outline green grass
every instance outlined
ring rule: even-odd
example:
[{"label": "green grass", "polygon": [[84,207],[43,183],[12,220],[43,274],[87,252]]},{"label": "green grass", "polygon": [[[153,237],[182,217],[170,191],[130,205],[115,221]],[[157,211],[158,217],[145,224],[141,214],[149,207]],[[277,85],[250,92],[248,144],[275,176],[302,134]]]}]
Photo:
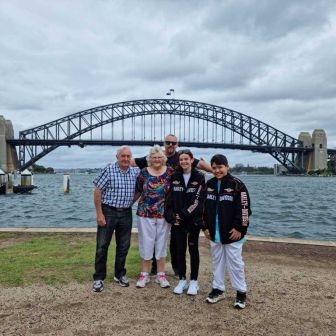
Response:
[{"label": "green grass", "polygon": [[0,241],[6,239],[11,238],[15,238],[17,235],[17,233],[11,232],[0,232]]},{"label": "green grass", "polygon": [[[0,286],[23,286],[35,283],[43,283],[52,285],[68,283],[72,281],[79,282],[91,281],[94,268],[95,244],[95,235],[90,236],[75,234],[41,234],[29,236],[23,241],[13,242],[10,246],[6,246],[0,249]],[[139,254],[137,246],[133,241],[127,259],[126,267],[128,277],[135,277],[139,271]],[[107,267],[108,271],[108,275],[107,280],[111,281],[113,277],[115,248],[115,243],[113,242],[110,247]],[[7,237],[12,240],[14,236],[12,234],[7,236],[0,234],[0,241],[5,242]]]}]

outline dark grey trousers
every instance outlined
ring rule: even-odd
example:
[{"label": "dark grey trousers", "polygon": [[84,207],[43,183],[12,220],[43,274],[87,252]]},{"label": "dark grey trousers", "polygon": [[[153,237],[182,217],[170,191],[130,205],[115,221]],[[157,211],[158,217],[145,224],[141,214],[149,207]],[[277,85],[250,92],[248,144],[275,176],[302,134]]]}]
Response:
[{"label": "dark grey trousers", "polygon": [[115,232],[116,245],[115,264],[114,271],[117,279],[126,274],[126,270],[125,265],[126,259],[130,245],[132,224],[132,212],[131,208],[122,210],[122,211],[113,208],[106,205],[102,205],[103,214],[104,214],[106,222],[106,226],[97,226],[96,248],[95,265],[95,272],[93,276],[93,280],[104,280],[106,277],[106,266],[109,246],[114,232]]}]

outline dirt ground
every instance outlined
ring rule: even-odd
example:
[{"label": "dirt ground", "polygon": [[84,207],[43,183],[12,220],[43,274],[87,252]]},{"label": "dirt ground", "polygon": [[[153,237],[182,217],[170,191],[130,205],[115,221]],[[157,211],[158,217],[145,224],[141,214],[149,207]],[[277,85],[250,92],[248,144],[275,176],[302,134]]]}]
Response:
[{"label": "dirt ground", "polygon": [[[235,295],[227,279],[227,298],[211,306],[205,302],[205,297],[211,289],[211,263],[208,242],[201,242],[200,292],[195,298],[185,295],[177,296],[172,293],[172,289],[162,289],[152,280],[148,287],[139,290],[135,286],[136,279],[131,279],[130,287],[122,288],[113,283],[105,283],[105,290],[101,293],[92,293],[89,273],[87,283],[83,284],[74,283],[52,287],[44,285],[37,285],[20,288],[0,288],[0,335],[7,335],[154,335],[316,335],[335,335],[336,307],[336,247],[331,247],[250,241],[245,244],[244,255],[248,285],[248,303],[245,310],[237,311],[232,306]],[[178,281],[173,277],[168,264],[167,271],[172,287]]]}]

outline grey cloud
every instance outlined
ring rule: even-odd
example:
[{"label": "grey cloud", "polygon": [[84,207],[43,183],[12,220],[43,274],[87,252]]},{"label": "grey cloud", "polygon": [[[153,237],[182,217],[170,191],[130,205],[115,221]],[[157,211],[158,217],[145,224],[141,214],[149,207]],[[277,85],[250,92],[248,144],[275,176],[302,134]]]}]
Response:
[{"label": "grey cloud", "polygon": [[140,68],[133,69],[129,71],[129,75],[136,76],[149,81],[164,81],[178,79],[187,77],[191,75],[195,76],[196,75],[204,72],[203,67],[196,64],[191,64],[187,62],[175,63],[168,60],[166,62],[162,62],[167,65],[162,67],[162,63],[158,64],[151,63]]},{"label": "grey cloud", "polygon": [[[3,33],[0,43],[1,58],[0,63],[0,114],[13,121],[16,132],[89,108],[115,102],[146,98],[164,98],[168,88],[175,88],[174,98],[178,98],[215,104],[249,114],[293,136],[304,130],[312,131],[316,127],[326,129],[330,146],[336,145],[334,108],[335,104],[336,50],[334,39],[336,29],[335,2],[322,0],[312,1],[192,1],[149,1],[145,2],[101,1],[84,0],[79,7],[74,2],[14,1],[0,3],[0,28]],[[82,165],[88,162],[95,167],[95,160],[103,162],[110,152],[94,146],[92,151],[72,148],[70,152],[63,150],[42,159],[50,163],[71,165],[71,152]],[[274,161],[268,156],[256,157],[246,152],[229,152],[233,160]],[[135,149],[140,155],[144,148]]]},{"label": "grey cloud", "polygon": [[205,20],[205,25],[208,29],[221,32],[228,31],[238,35],[242,34],[258,40],[263,39],[268,41],[274,39],[283,37],[294,32],[308,33],[320,28],[329,23],[329,12],[330,8],[334,8],[335,4],[333,1],[319,1],[311,0],[303,2],[300,0],[287,0],[282,1],[272,0],[256,0],[252,1],[238,1],[214,2],[213,5],[217,9],[211,8]]}]

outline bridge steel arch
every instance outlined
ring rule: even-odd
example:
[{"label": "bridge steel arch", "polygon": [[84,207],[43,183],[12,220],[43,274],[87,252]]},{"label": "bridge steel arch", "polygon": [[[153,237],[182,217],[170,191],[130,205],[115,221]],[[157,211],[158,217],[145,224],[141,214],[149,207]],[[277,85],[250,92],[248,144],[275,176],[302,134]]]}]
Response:
[{"label": "bridge steel arch", "polygon": [[[84,134],[102,126],[122,120],[150,115],[176,115],[203,120],[227,129],[248,140],[249,144],[255,145],[256,151],[270,154],[290,171],[294,173],[302,172],[302,166],[297,158],[297,154],[303,155],[303,145],[301,141],[257,119],[239,112],[226,108],[210,104],[186,100],[170,99],[146,99],[121,102],[96,107],[72,114],[39,126],[19,132],[19,152],[20,170],[25,169],[61,145],[63,140],[69,146],[69,141],[77,138]],[[121,141],[125,140],[125,133],[123,128]],[[217,142],[215,147],[222,147]],[[200,141],[195,143],[195,148]]]}]

